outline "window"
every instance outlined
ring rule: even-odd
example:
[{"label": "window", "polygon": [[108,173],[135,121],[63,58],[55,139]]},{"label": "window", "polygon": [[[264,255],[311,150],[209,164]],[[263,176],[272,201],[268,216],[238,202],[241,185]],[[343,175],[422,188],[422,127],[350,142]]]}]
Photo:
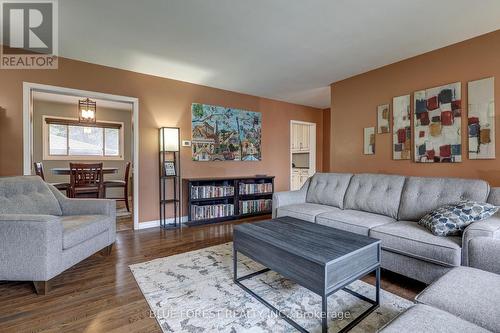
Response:
[{"label": "window", "polygon": [[123,127],[121,123],[107,123],[101,122],[94,125],[80,125],[77,121],[72,119],[52,118],[45,118],[47,138],[44,141],[47,147],[44,149],[45,155],[45,159],[54,160],[63,159],[94,159],[97,157],[100,159],[123,159],[122,136],[122,129]]}]

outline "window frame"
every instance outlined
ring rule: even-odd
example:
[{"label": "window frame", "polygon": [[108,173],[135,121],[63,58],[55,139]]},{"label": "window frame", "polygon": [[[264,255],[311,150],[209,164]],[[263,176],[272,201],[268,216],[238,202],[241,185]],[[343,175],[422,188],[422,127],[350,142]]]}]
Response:
[{"label": "window frame", "polygon": [[[70,122],[79,121],[75,118],[57,117],[44,115],[42,118],[43,134],[43,160],[60,161],[124,161],[124,123],[115,121],[98,121],[102,123],[120,125],[119,132],[119,155],[115,156],[95,155],[69,155],[69,150],[68,141],[66,145],[67,149],[67,155],[50,155],[50,144],[49,123],[46,121],[48,118],[61,120],[61,123],[65,121]],[[82,123],[82,127],[97,127],[103,129],[103,155],[105,150],[105,126],[86,126]],[[66,126],[70,126],[75,125],[67,123]],[[69,131],[67,134],[67,140],[69,140]]]}]

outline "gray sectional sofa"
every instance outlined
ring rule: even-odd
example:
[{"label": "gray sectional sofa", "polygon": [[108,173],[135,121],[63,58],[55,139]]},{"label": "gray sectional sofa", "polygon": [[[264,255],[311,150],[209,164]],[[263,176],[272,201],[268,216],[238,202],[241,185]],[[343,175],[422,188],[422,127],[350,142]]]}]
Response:
[{"label": "gray sectional sofa", "polygon": [[409,177],[397,175],[371,174],[319,173],[309,179],[299,191],[276,192],[273,197],[273,217],[290,216],[312,222],[373,237],[382,240],[382,267],[429,284],[454,267],[468,264],[468,248],[470,240],[479,237],[500,238],[500,218],[496,216],[470,225],[465,231],[462,237],[437,237],[417,223],[420,218],[440,206],[466,199],[500,205],[500,188],[490,188],[489,184],[483,180],[448,178]]},{"label": "gray sectional sofa", "polygon": [[109,252],[116,237],[116,205],[114,200],[94,199],[69,199],[62,194],[54,187],[46,183],[38,176],[0,178],[0,280],[19,281],[33,281],[38,293],[43,294],[48,291],[48,281],[68,268],[106,247]]},{"label": "gray sectional sofa", "polygon": [[498,259],[500,252],[500,239],[477,237],[470,241],[469,248],[469,262],[471,267],[455,267],[428,287],[415,298],[416,304],[400,315],[382,329],[380,333],[425,333],[429,332],[450,333],[465,333],[500,332],[500,263]]}]

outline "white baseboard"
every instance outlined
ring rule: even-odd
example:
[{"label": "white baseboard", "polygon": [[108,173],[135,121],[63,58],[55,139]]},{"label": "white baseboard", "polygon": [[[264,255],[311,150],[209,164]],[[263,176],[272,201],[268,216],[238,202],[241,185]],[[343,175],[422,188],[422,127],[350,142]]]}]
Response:
[{"label": "white baseboard", "polygon": [[[138,229],[136,230],[140,230],[150,228],[159,227],[160,225],[160,220],[155,220],[151,221],[141,222],[138,224]],[[181,223],[184,223],[188,221],[188,217],[186,216],[182,216],[181,219]],[[166,220],[167,224],[172,223],[174,223],[174,218],[170,218]]]}]

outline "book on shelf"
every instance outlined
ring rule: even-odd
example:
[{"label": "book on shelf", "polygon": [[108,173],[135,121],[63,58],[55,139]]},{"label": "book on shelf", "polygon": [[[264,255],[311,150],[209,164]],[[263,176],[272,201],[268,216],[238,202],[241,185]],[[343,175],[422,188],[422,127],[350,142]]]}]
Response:
[{"label": "book on shelf", "polygon": [[271,183],[240,183],[239,186],[239,193],[243,195],[250,194],[256,194],[269,193],[273,192],[273,184]]},{"label": "book on shelf", "polygon": [[240,201],[239,204],[239,209],[240,214],[247,214],[268,211],[272,209],[272,200],[270,199],[260,199],[258,200],[250,200]]},{"label": "book on shelf", "polygon": [[205,186],[191,186],[191,199],[204,199],[221,197],[232,196],[234,195],[234,186],[215,186],[207,185]]},{"label": "book on shelf", "polygon": [[226,217],[234,215],[234,204],[218,204],[214,205],[202,205],[204,206],[196,205],[191,205],[191,220],[200,220],[218,218]]}]

